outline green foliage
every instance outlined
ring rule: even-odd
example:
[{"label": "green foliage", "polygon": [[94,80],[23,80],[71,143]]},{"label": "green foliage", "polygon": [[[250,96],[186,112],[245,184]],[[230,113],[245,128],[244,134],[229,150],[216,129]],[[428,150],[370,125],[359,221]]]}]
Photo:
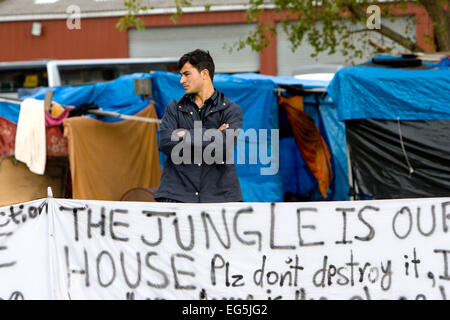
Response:
[{"label": "green foliage", "polygon": [[[120,18],[118,23],[116,24],[116,28],[121,31],[126,30],[131,27],[135,27],[139,30],[145,30],[145,25],[138,15],[143,12],[154,9],[154,6],[150,5],[151,0],[124,0],[124,5],[128,12],[125,16]],[[175,9],[175,13],[170,15],[170,19],[174,24],[178,24],[179,17],[183,12],[183,7],[188,7],[192,5],[191,0],[174,0]],[[205,11],[209,11],[210,5],[205,5]]]},{"label": "green foliage", "polygon": [[151,8],[142,4],[142,0],[125,0],[123,5],[127,8],[128,12],[124,17],[121,17],[116,25],[116,28],[121,31],[126,30],[130,27],[135,26],[139,30],[145,29],[145,26],[142,20],[137,16],[140,11],[145,11]]},{"label": "green foliage", "polygon": [[[314,52],[310,55],[317,58],[320,53],[332,54],[339,51],[346,57],[348,62],[352,62],[354,59],[363,57],[364,52],[372,52],[376,50],[368,45],[368,41],[375,32],[381,32],[377,30],[368,30],[366,26],[367,15],[366,10],[367,6],[380,3],[374,0],[322,0],[318,1],[302,0],[274,0],[270,2],[276,7],[278,12],[286,12],[284,19],[280,22],[291,44],[292,52],[305,42],[314,47]],[[251,0],[247,14],[256,22],[263,12],[262,7],[263,1],[257,0]],[[265,48],[265,42],[247,41],[253,50],[260,51]],[[390,17],[394,20],[389,10],[389,6],[381,6],[382,10],[381,14],[383,18]],[[258,28],[270,33],[276,32],[259,23]],[[407,3],[412,1],[399,1],[405,10]],[[353,12],[356,7],[363,15],[357,15]],[[363,49],[357,48],[356,43],[362,44]],[[402,35],[406,34],[410,30],[405,30]],[[387,52],[393,48],[384,48]],[[258,30],[255,34],[261,34]]]},{"label": "green foliage", "polygon": [[265,31],[267,27],[262,28],[258,28],[253,31],[249,32],[246,36],[239,39],[233,44],[229,44],[225,43],[222,48],[226,50],[231,54],[235,50],[241,50],[246,47],[250,47],[256,51],[260,51],[269,45],[270,41]]}]

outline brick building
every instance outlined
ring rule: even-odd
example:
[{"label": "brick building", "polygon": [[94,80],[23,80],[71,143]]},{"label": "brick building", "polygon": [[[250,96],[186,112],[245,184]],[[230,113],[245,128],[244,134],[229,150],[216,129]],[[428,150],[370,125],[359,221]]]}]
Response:
[{"label": "brick building", "polygon": [[[295,53],[291,51],[290,44],[279,23],[280,15],[268,6],[263,20],[273,23],[279,32],[272,39],[269,47],[259,54],[247,48],[229,53],[224,44],[232,44],[255,28],[255,24],[248,24],[245,15],[245,0],[193,0],[191,7],[187,8],[176,25],[171,21],[170,16],[175,9],[168,7],[173,1],[151,0],[154,9],[141,16],[147,30],[141,31],[131,28],[121,32],[115,27],[120,17],[127,12],[122,0],[2,0],[0,4],[0,62],[36,59],[74,59],[179,56],[187,51],[198,47],[208,49],[216,60],[218,72],[256,72],[275,75],[290,75],[296,67],[315,63],[342,62],[345,58],[338,53],[333,55],[320,54],[318,60],[311,58],[312,47],[303,44]],[[405,11],[399,10],[400,18],[393,23],[385,21],[399,31],[407,24],[406,16],[415,16],[417,23],[411,30],[411,35],[416,35],[420,45],[429,49],[431,45],[426,43],[425,34],[430,32],[432,24],[424,10],[411,4]],[[67,25],[67,19],[74,13],[72,5],[78,6],[81,16],[79,29],[70,29]],[[378,35],[374,35],[375,41],[381,44],[390,42]],[[209,10],[205,10],[205,5],[210,5]]]}]

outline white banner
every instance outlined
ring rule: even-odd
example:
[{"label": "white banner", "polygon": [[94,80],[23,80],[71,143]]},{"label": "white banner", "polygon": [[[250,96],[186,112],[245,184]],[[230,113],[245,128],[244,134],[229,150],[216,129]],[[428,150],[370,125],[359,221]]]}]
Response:
[{"label": "white banner", "polygon": [[47,299],[52,297],[51,292],[51,268],[49,250],[50,239],[49,235],[47,214],[48,210],[48,201],[43,199],[7,207],[0,208],[0,299],[9,299],[13,300],[30,299]]},{"label": "white banner", "polygon": [[450,198],[434,198],[350,202],[186,204],[128,202],[81,201],[58,199],[46,199],[0,208],[0,299],[277,299],[445,299],[450,296]]}]

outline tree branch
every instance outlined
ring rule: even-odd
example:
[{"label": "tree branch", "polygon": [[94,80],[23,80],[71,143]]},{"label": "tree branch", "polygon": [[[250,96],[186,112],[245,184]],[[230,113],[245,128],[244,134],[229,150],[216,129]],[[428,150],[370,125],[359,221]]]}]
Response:
[{"label": "tree branch", "polygon": [[433,22],[433,31],[436,38],[437,46],[438,51],[450,51],[450,12],[445,10],[438,0],[418,0],[424,7],[430,16],[430,17]]},{"label": "tree branch", "polygon": [[[406,37],[386,26],[382,25],[380,29],[372,30],[377,32],[396,42],[411,51],[411,52],[424,51],[417,43],[412,41]],[[360,8],[362,7],[356,5],[348,4],[347,7],[353,15],[357,18],[361,20],[366,18],[366,12]]]},{"label": "tree branch", "polygon": [[376,42],[371,39],[369,39],[369,44],[377,50],[377,52],[382,53],[390,52],[390,50],[385,46],[378,45]]}]

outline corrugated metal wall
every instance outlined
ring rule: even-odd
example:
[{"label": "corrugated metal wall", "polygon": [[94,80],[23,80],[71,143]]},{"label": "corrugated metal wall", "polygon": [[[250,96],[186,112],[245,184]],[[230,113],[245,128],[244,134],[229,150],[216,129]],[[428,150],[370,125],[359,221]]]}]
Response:
[{"label": "corrugated metal wall", "polygon": [[133,30],[129,30],[129,51],[130,57],[160,57],[166,55],[177,57],[181,56],[185,53],[199,48],[209,51],[215,62],[217,73],[252,72],[259,72],[259,54],[247,47],[239,51],[235,50],[231,53],[223,46],[231,46],[238,41],[239,37],[244,37],[257,27],[255,25],[243,24],[230,24],[228,25],[190,26],[180,26],[149,28],[143,31]]}]

